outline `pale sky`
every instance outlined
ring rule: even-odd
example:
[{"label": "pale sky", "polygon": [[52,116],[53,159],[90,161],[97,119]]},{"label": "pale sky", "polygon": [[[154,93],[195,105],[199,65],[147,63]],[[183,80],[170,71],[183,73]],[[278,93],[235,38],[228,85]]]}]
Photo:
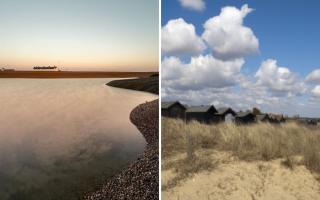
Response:
[{"label": "pale sky", "polygon": [[158,0],[136,0],[132,1],[124,0],[80,0],[76,1],[68,0],[0,0],[0,67],[14,67],[18,69],[30,69],[34,66],[51,65],[56,65],[69,70],[99,70],[122,71],[158,71]]}]

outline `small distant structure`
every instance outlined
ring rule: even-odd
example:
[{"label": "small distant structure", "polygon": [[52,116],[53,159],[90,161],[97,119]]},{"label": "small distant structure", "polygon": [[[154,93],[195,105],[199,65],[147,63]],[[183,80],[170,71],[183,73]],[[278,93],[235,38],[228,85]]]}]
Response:
[{"label": "small distant structure", "polygon": [[320,123],[320,119],[316,118],[299,118],[298,121],[299,123],[307,125],[319,125]]},{"label": "small distant structure", "polygon": [[261,112],[259,108],[254,108],[251,110],[236,112],[230,107],[222,107],[217,109],[212,105],[190,106],[184,105],[177,101],[170,101],[166,102],[162,102],[161,105],[162,116],[167,117],[184,119],[187,123],[193,120],[203,123],[210,124],[222,122],[234,122],[237,124],[249,124],[257,122],[263,122],[277,124],[283,123],[287,120],[293,120],[297,121],[301,123],[313,125],[320,125],[320,118],[307,118],[293,117],[292,119],[287,117],[282,114],[266,113]]},{"label": "small distant structure", "polygon": [[218,115],[222,116],[221,117],[221,120],[225,122],[234,122],[235,120],[236,113],[232,108],[228,107],[221,107],[223,108],[218,108],[217,111],[218,111]]},{"label": "small distant structure", "polygon": [[58,70],[59,71],[58,67],[56,66],[36,66],[32,68],[34,69],[32,70],[54,70],[52,71]]},{"label": "small distant structure", "polygon": [[220,122],[222,118],[221,117],[215,107],[211,105],[206,105],[208,106],[197,106],[189,107],[186,112],[186,119],[188,122],[194,120],[195,120],[201,123],[207,123],[207,124]]},{"label": "small distant structure", "polygon": [[5,72],[15,71],[15,69],[11,69],[1,68],[1,70],[0,71]]},{"label": "small distant structure", "polygon": [[283,116],[285,115],[279,114],[269,113],[268,116],[269,114],[270,122],[273,123],[282,123],[286,121],[285,117]]},{"label": "small distant structure", "polygon": [[255,121],[255,115],[250,111],[243,112],[241,111],[237,113],[235,118],[235,122],[239,124],[245,124],[254,123]]},{"label": "small distant structure", "polygon": [[266,122],[271,123],[272,122],[271,119],[268,114],[259,114],[255,116],[257,117],[256,118],[257,122]]},{"label": "small distant structure", "polygon": [[161,110],[162,116],[166,117],[175,118],[185,119],[186,111],[186,107],[183,105],[178,101],[169,101],[167,102],[161,102]]}]

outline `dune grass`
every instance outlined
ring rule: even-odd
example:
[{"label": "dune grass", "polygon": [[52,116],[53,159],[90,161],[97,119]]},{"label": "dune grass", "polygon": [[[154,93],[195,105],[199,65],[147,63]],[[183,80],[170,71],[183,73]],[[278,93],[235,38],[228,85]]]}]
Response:
[{"label": "dune grass", "polygon": [[[266,161],[281,158],[285,159],[283,164],[292,169],[293,163],[292,158],[296,156],[302,157],[302,164],[312,171],[320,172],[320,128],[311,128],[291,122],[276,125],[265,123],[260,123],[240,126],[230,123],[224,123],[213,125],[207,125],[196,122],[191,122],[186,125],[183,121],[174,119],[162,118],[162,157],[166,157],[185,152],[190,148],[194,151],[202,149],[213,149],[232,152],[236,156],[241,159],[246,161],[261,160]],[[192,144],[187,146],[186,133],[190,134]]]}]

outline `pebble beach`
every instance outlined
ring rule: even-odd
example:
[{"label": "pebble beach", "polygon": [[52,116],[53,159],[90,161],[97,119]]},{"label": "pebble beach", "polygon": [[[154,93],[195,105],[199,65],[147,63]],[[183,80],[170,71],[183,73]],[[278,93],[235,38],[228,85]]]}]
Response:
[{"label": "pebble beach", "polygon": [[159,145],[158,140],[159,125],[158,127],[159,119],[158,112],[159,99],[141,104],[132,110],[130,117],[131,122],[137,127],[147,141],[147,146],[142,156],[132,163],[126,168],[105,183],[102,188],[95,192],[86,196],[84,199],[89,200],[122,200],[126,199],[135,200],[152,200],[159,199]]}]

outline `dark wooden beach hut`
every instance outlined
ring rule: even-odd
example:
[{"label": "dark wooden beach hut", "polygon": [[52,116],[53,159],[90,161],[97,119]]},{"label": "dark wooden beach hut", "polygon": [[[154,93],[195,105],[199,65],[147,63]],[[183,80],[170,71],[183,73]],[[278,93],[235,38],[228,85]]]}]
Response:
[{"label": "dark wooden beach hut", "polygon": [[208,106],[197,106],[189,107],[186,111],[186,117],[187,121],[195,120],[201,123],[215,123],[221,121],[221,117],[222,116],[218,115],[218,111],[216,110],[214,106],[210,105]]},{"label": "dark wooden beach hut", "polygon": [[161,102],[161,110],[162,116],[166,117],[177,118],[185,119],[185,117],[186,107],[179,102],[177,101],[172,101],[170,102]]},{"label": "dark wooden beach hut", "polygon": [[243,124],[247,124],[256,122],[255,121],[255,117],[253,113],[249,111],[245,111],[247,112],[238,112],[235,118],[236,123]]},{"label": "dark wooden beach hut", "polygon": [[221,107],[223,108],[219,108],[217,109],[218,113],[221,117],[222,121],[229,122],[235,121],[234,120],[236,115],[236,112],[232,109],[228,107]]}]

